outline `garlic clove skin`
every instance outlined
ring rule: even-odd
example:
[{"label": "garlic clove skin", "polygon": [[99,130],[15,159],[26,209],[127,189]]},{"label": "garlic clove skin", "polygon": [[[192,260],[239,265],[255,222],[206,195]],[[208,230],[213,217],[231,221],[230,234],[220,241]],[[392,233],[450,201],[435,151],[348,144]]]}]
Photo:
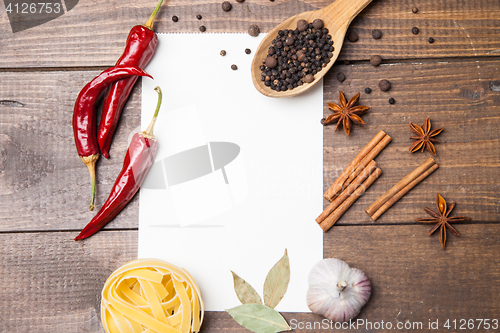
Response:
[{"label": "garlic clove skin", "polygon": [[307,304],[309,308],[313,313],[321,315],[335,322],[343,322],[348,321],[356,317],[359,313],[361,309],[367,302],[371,294],[371,285],[369,279],[361,270],[354,268],[350,268],[348,264],[343,261],[338,259],[331,258],[329,259],[324,259],[316,264],[312,269],[309,275],[309,289],[307,293]]}]

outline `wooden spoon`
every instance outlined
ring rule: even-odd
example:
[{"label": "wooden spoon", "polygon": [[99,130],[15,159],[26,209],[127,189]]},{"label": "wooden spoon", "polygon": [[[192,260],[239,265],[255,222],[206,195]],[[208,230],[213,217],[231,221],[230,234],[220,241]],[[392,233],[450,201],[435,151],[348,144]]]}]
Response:
[{"label": "wooden spoon", "polygon": [[[336,0],[335,2],[319,10],[306,12],[296,15],[286,20],[277,26],[268,33],[261,42],[254,56],[251,68],[253,83],[257,90],[263,94],[270,97],[288,97],[297,95],[304,92],[316,84],[329,70],[339,55],[348,26],[351,22],[372,0]],[[293,89],[279,92],[267,87],[261,79],[261,73],[260,66],[267,56],[269,47],[272,46],[272,41],[278,34],[279,30],[289,29],[294,30],[297,26],[297,21],[303,19],[310,23],[316,19],[321,19],[324,23],[324,27],[328,28],[334,42],[334,48],[333,55],[328,65],[315,75],[313,83],[306,83]]]}]

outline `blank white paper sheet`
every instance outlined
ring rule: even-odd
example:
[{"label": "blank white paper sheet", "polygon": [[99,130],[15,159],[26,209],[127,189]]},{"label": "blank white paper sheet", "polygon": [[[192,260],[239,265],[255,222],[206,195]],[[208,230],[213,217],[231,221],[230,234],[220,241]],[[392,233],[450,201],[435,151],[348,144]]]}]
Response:
[{"label": "blank white paper sheet", "polygon": [[[323,90],[321,82],[308,92],[297,97],[276,99],[263,96],[253,86],[250,71],[253,54],[263,36],[252,37],[247,34],[159,34],[159,42],[155,55],[146,69],[155,79],[142,79],[142,131],[149,125],[157,103],[156,85],[163,90],[163,102],[154,132],[159,144],[156,159],[140,191],[139,218],[139,258],[159,258],[189,271],[199,285],[207,311],[221,311],[241,304],[234,291],[231,270],[252,285],[261,296],[266,275],[287,249],[290,261],[291,277],[287,293],[276,309],[280,311],[299,312],[309,311],[306,304],[307,278],[311,267],[323,258],[323,232],[314,220],[322,210],[323,130],[320,121],[323,115]],[[245,54],[246,48],[252,49],[252,54]],[[219,55],[221,50],[226,50],[226,56]],[[230,69],[233,64],[237,66],[237,70]]]}]

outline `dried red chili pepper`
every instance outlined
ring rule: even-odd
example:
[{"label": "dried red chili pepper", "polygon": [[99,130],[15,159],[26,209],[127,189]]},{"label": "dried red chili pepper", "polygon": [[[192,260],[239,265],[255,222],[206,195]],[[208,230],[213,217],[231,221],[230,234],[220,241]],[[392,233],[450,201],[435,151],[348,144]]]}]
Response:
[{"label": "dried red chili pepper", "polygon": [[74,240],[77,241],[89,237],[97,232],[101,229],[117,215],[128,203],[134,196],[139,189],[148,171],[153,164],[157,149],[157,142],[153,133],[154,127],[161,104],[162,98],[161,88],[157,87],[155,89],[158,94],[158,102],[156,110],[151,123],[145,131],[134,134],[124,159],[123,167],[116,180],[108,198],[99,211]]},{"label": "dried red chili pepper", "polygon": [[[123,108],[138,77],[132,77],[130,78],[118,81],[112,84],[104,99],[102,112],[98,130],[98,141],[101,153],[105,158],[109,158],[109,151],[113,135],[120,117]],[[147,22],[144,26],[140,25],[134,26],[131,30],[128,36],[124,52],[118,60],[116,66],[121,65],[138,66],[136,67],[144,68],[152,57],[158,42],[158,37],[152,29],[155,18],[163,1],[164,0],[160,0],[157,6]]]},{"label": "dried red chili pepper", "polygon": [[129,66],[116,66],[105,70],[86,85],[79,94],[75,103],[72,122],[75,142],[78,153],[82,160],[88,167],[91,179],[91,193],[90,210],[94,210],[95,188],[95,164],[99,157],[99,151],[96,134],[96,118],[95,105],[97,100],[100,95],[109,85],[118,80],[134,76],[147,76],[153,78],[141,69],[137,67]]}]

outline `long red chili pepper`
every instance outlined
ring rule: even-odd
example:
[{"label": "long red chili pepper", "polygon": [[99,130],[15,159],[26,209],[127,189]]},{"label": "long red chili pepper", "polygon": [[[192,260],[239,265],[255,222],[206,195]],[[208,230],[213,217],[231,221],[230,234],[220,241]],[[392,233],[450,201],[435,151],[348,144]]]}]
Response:
[{"label": "long red chili pepper", "polygon": [[153,118],[147,129],[143,132],[134,134],[124,159],[123,167],[116,180],[109,196],[105,203],[94,217],[74,240],[77,241],[89,237],[99,231],[119,213],[134,196],[139,189],[147,173],[154,161],[157,149],[157,142],[153,133],[154,127],[161,104],[162,98],[161,88],[157,87],[155,89],[158,94],[158,104]]},{"label": "long red chili pepper", "polygon": [[147,76],[153,78],[141,69],[133,66],[116,66],[105,70],[86,85],[79,94],[75,103],[73,115],[73,129],[75,142],[78,153],[82,160],[87,166],[89,170],[91,181],[91,193],[90,210],[94,210],[95,188],[95,164],[99,157],[99,151],[96,134],[96,116],[95,105],[97,100],[100,95],[109,85],[118,80],[134,76]]},{"label": "long red chili pepper", "polygon": [[[130,78],[118,81],[112,84],[104,99],[102,112],[98,130],[98,141],[101,153],[105,158],[109,158],[109,151],[113,135],[117,126],[122,110],[137,79],[137,77]],[[152,57],[158,42],[158,37],[152,29],[155,18],[163,1],[164,0],[160,0],[150,18],[144,26],[140,25],[134,26],[131,30],[128,36],[124,52],[118,60],[116,65],[126,65],[144,68]]]}]

